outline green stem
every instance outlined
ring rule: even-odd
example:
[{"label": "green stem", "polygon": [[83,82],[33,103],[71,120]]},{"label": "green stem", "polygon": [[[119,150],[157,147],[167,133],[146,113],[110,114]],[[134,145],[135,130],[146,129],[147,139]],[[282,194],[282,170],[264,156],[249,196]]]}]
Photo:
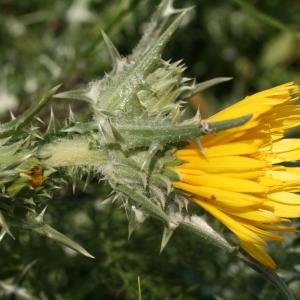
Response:
[{"label": "green stem", "polygon": [[59,139],[41,147],[38,154],[42,157],[46,157],[43,163],[51,167],[81,166],[100,166],[104,164],[107,160],[107,156],[103,151],[96,149],[91,149],[87,138],[79,137],[78,138],[68,139]]}]

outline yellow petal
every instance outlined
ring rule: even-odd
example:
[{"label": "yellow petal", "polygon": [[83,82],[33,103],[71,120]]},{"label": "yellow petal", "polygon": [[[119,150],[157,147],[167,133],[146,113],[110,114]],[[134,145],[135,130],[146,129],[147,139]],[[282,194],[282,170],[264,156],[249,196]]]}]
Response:
[{"label": "yellow petal", "polygon": [[[251,140],[249,141],[237,142],[233,143],[223,144],[205,148],[205,155],[207,158],[224,156],[241,155],[247,155],[251,154],[256,153],[259,147],[263,142],[262,140]],[[196,149],[183,149],[178,151],[177,150],[176,155],[183,158],[185,156],[195,156],[199,155],[199,151]],[[203,157],[203,155],[199,156]]]},{"label": "yellow petal", "polygon": [[[266,173],[263,171],[252,171],[248,172],[244,172],[224,173],[217,173],[221,176],[237,178],[248,179],[254,179],[260,177],[261,177]],[[195,169],[186,169],[180,166],[178,166],[174,168],[179,174],[183,174],[198,175],[207,175],[210,174],[201,170]]]},{"label": "yellow petal", "polygon": [[227,173],[221,173],[220,175],[228,177],[240,178],[245,179],[254,179],[260,177],[264,175],[264,171],[254,171],[250,172],[245,172]]},{"label": "yellow petal", "polygon": [[212,215],[220,221],[226,226],[241,239],[245,241],[247,241],[251,243],[256,243],[261,245],[265,245],[266,244],[263,239],[262,239],[256,234],[238,222],[234,220],[234,218],[229,216],[208,203],[203,201],[199,199],[194,199],[194,200],[197,204],[201,206]]},{"label": "yellow petal", "polygon": [[261,246],[251,243],[243,241],[241,241],[240,244],[243,249],[251,256],[264,265],[272,269],[274,269],[276,268],[276,264],[273,259],[269,256],[262,246]]},{"label": "yellow petal", "polygon": [[187,169],[183,167],[182,166],[182,165],[175,167],[175,171],[179,174],[179,176],[182,174],[201,175],[208,174],[210,173],[207,173],[199,169]]},{"label": "yellow petal", "polygon": [[288,83],[290,84],[275,87],[253,95],[249,96],[233,105],[225,109],[209,118],[209,120],[214,121],[218,121],[232,118],[248,114],[252,114],[254,119],[263,114],[269,110],[271,110],[274,106],[282,104],[291,100],[289,96],[299,90],[298,86],[292,83]]},{"label": "yellow petal", "polygon": [[267,170],[265,174],[275,179],[279,180],[283,182],[290,181],[300,180],[300,173],[299,175],[294,173],[290,172],[288,168],[284,169],[286,170]]},{"label": "yellow petal", "polygon": [[295,232],[300,233],[300,232],[297,228],[286,226],[275,225],[263,224],[259,223],[261,224],[256,224],[254,225],[264,229],[274,231],[278,231],[291,232]]},{"label": "yellow petal", "polygon": [[185,161],[188,161],[180,166],[186,169],[199,169],[211,173],[220,173],[241,172],[250,171],[258,169],[262,169],[266,167],[266,162],[247,157],[233,156],[225,156],[227,157],[213,158],[207,160],[194,157],[185,157]]},{"label": "yellow petal", "polygon": [[271,240],[282,242],[284,239],[284,237],[280,235],[272,233],[269,232],[261,229],[250,224],[245,224],[244,222],[244,226],[256,233],[263,238],[265,238]]},{"label": "yellow petal", "polygon": [[269,200],[271,201],[269,201],[264,202],[268,205],[272,205],[274,209],[273,213],[276,216],[284,218],[299,218],[300,216],[300,205],[289,205]]},{"label": "yellow petal", "polygon": [[240,102],[235,105],[233,105],[225,109],[210,117],[209,120],[214,122],[216,121],[220,121],[244,116],[245,115],[251,114],[253,115],[252,120],[254,120],[260,115],[268,111],[272,108],[272,106],[267,104],[262,103],[264,104],[247,103],[242,104],[241,102]]},{"label": "yellow petal", "polygon": [[274,186],[278,186],[282,185],[282,181],[280,181],[280,180],[265,176],[263,176],[258,178],[258,182],[263,185],[270,187]]},{"label": "yellow petal", "polygon": [[265,199],[242,193],[233,192],[211,187],[203,186],[197,186],[188,184],[181,182],[175,182],[174,185],[175,187],[198,196],[208,199],[212,203],[222,205],[230,206],[232,208],[241,208],[250,206],[254,206],[261,203],[265,201]]},{"label": "yellow petal", "polygon": [[[273,212],[267,211],[263,209],[258,210],[240,211],[229,210],[225,207],[224,207],[223,211],[225,211],[229,214],[236,216],[242,219],[250,220],[258,222],[269,223],[279,223],[283,220],[279,216],[274,214]],[[262,204],[270,205],[268,206],[273,207],[273,203],[271,203],[267,201],[266,201]]]},{"label": "yellow petal", "polygon": [[206,147],[208,147],[216,145],[223,144],[239,140],[239,139],[246,140],[248,139],[246,138],[241,138],[248,132],[255,131],[256,127],[259,125],[259,121],[253,121],[249,121],[245,124],[241,126],[232,128],[225,131],[222,131],[216,134],[206,135],[201,137],[201,143]]},{"label": "yellow petal", "polygon": [[296,149],[291,151],[279,153],[275,155],[275,152],[274,154],[269,156],[268,161],[274,164],[291,161],[298,160],[299,160],[300,156],[300,149]]},{"label": "yellow petal", "polygon": [[265,186],[250,180],[241,179],[237,178],[233,178],[217,175],[211,175],[207,174],[201,175],[193,175],[181,174],[181,181],[189,184],[201,186],[214,187],[227,190],[236,192],[253,193],[265,193],[270,189]]},{"label": "yellow petal", "polygon": [[300,139],[294,138],[295,139],[289,138],[291,139],[283,139],[272,144],[272,152],[280,153],[282,152],[286,152],[294,150],[300,149]]},{"label": "yellow petal", "polygon": [[277,193],[268,194],[268,198],[272,200],[273,201],[288,205],[300,205],[300,195],[292,193],[286,192],[275,192]]},{"label": "yellow petal", "polygon": [[296,174],[300,176],[300,168],[296,167],[287,167],[285,168],[287,172],[294,174]]}]

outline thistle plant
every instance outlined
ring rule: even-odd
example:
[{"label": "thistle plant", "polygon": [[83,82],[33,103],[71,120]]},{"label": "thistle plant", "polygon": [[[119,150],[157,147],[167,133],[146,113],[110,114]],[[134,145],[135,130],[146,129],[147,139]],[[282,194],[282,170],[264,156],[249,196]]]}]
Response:
[{"label": "thistle plant", "polygon": [[[290,83],[253,95],[204,121],[198,111],[192,118],[185,118],[184,104],[191,96],[215,84],[223,82],[229,78],[218,78],[200,83],[184,76],[185,67],[181,61],[174,62],[161,59],[163,49],[190,9],[174,9],[171,1],[162,1],[149,23],[139,43],[129,57],[122,57],[107,35],[102,31],[102,36],[112,61],[113,69],[101,79],[90,82],[86,87],[69,91],[58,91],[62,86],[56,86],[35,102],[25,113],[0,127],[1,207],[0,223],[2,227],[1,238],[8,234],[13,238],[16,229],[26,229],[46,236],[87,256],[92,257],[84,248],[47,224],[44,220],[47,204],[51,199],[53,192],[69,181],[75,186],[78,181],[84,179],[87,186],[91,180],[106,181],[111,189],[111,195],[106,201],[117,202],[127,215],[129,236],[148,218],[155,218],[161,221],[163,226],[160,250],[164,249],[176,228],[181,227],[194,233],[207,242],[237,256],[265,275],[289,299],[293,299],[284,283],[273,270],[276,266],[274,260],[265,252],[266,240],[282,241],[283,237],[269,231],[298,231],[293,227],[280,224],[300,215],[300,198],[295,192],[299,191],[300,174],[298,169],[284,166],[285,162],[299,159],[299,139],[285,139],[284,133],[286,129],[296,126],[299,120],[299,107],[292,104],[299,89],[296,84]],[[39,120],[38,113],[50,101],[62,101],[63,98],[88,102],[93,117],[87,122],[78,122],[72,111],[63,126],[58,126],[52,113],[44,132],[35,125]],[[200,212],[195,212],[194,202],[225,224],[240,240],[233,242],[212,228]]]}]

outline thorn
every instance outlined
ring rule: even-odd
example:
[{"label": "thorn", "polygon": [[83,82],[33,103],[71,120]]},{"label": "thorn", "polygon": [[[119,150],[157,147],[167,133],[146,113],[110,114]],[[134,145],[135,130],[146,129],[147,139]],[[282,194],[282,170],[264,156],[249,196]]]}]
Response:
[{"label": "thorn", "polygon": [[50,94],[52,94],[56,92],[63,84],[64,83],[59,83],[61,84],[58,84],[55,86],[50,90]]},{"label": "thorn", "polygon": [[133,233],[136,228],[135,229],[134,223],[133,225],[131,221],[129,221],[128,226],[128,240],[130,240]]},{"label": "thorn", "polygon": [[50,120],[53,120],[54,119],[54,115],[53,106],[51,106],[50,111]]},{"label": "thorn", "polygon": [[191,142],[194,144],[195,144],[196,147],[200,154],[204,156],[206,159],[205,151],[200,141],[200,138],[198,137],[194,137],[196,138],[191,138]]},{"label": "thorn", "polygon": [[45,122],[39,117],[35,117],[35,119],[43,125],[45,125]]},{"label": "thorn", "polygon": [[181,110],[179,106],[177,106],[176,109],[174,116],[172,118],[172,122],[175,123],[179,121],[181,114]]},{"label": "thorn", "polygon": [[[2,232],[3,231],[8,234],[9,234],[10,237],[15,240],[15,238],[10,230],[10,229],[5,219],[3,214],[2,213],[1,211],[0,213],[0,224],[2,228]],[[0,241],[3,238],[5,234],[3,234],[3,237],[1,237]]]},{"label": "thorn", "polygon": [[166,175],[159,174],[158,177],[161,182],[165,185],[167,192],[166,190],[167,194],[168,196],[173,189],[171,182],[169,178],[170,177],[164,176]]},{"label": "thorn", "polygon": [[131,237],[133,232],[144,222],[146,217],[145,216],[143,212],[139,209],[136,208],[134,204],[133,206],[132,204],[129,217],[128,230],[128,241]]},{"label": "thorn", "polygon": [[184,207],[187,212],[188,212],[188,208],[189,202],[185,197],[183,197]]},{"label": "thorn", "polygon": [[142,184],[144,189],[146,189],[148,185],[148,176],[146,174],[138,172],[140,173],[138,173],[140,180],[141,178]]},{"label": "thorn", "polygon": [[91,176],[90,171],[87,175],[83,188],[84,193],[85,192],[91,180]]},{"label": "thorn", "polygon": [[[180,65],[183,65],[184,60],[182,59],[180,59],[176,61],[171,64],[175,67],[180,67]],[[169,62],[171,62],[170,60]]]},{"label": "thorn", "polygon": [[46,133],[48,133],[52,131],[56,132],[54,131],[56,131],[55,128],[55,117],[53,109],[53,108],[51,105],[50,112],[50,118],[49,123],[47,128]]},{"label": "thorn", "polygon": [[0,243],[2,241],[7,232],[6,231],[2,229],[0,233]]},{"label": "thorn", "polygon": [[72,108],[70,104],[69,106],[69,119],[71,122],[75,121],[75,116],[72,110]]},{"label": "thorn", "polygon": [[161,189],[155,186],[151,186],[150,189],[154,197],[153,197],[155,202],[156,201],[158,204],[159,205],[163,208],[165,208],[166,199],[165,194],[165,193],[160,190]]},{"label": "thorn", "polygon": [[169,241],[174,232],[174,229],[176,228],[171,228],[168,226],[169,227],[164,227],[161,243],[160,252],[161,254],[162,252]]},{"label": "thorn", "polygon": [[188,213],[188,206],[189,202],[186,198],[182,196],[177,194],[175,197],[175,202],[178,206],[179,211],[181,214],[183,207]]},{"label": "thorn", "polygon": [[98,123],[99,131],[102,133],[106,143],[116,143],[117,141],[117,139],[115,135],[116,130],[114,130],[109,118],[101,118]]},{"label": "thorn", "polygon": [[44,215],[46,211],[47,207],[46,205],[45,208],[41,211],[40,215],[39,213],[35,219],[38,223],[42,223],[43,221]]},{"label": "thorn", "polygon": [[162,16],[165,17],[172,16],[170,15],[177,14],[183,12],[192,8],[193,7],[188,8],[176,9],[174,7],[174,0],[167,0],[165,5],[164,10],[162,13]]},{"label": "thorn", "polygon": [[3,229],[1,229],[0,236],[0,241],[1,243],[3,239],[7,233],[8,232]]},{"label": "thorn", "polygon": [[87,94],[88,91],[85,89],[79,89],[77,90],[72,90],[55,94],[54,96],[53,94],[53,98],[67,99],[78,100],[84,101],[90,103],[92,102],[92,100]]},{"label": "thorn", "polygon": [[102,33],[103,40],[108,50],[110,56],[112,60],[113,66],[113,71],[117,71],[119,66],[120,66],[120,62],[122,61],[121,55],[119,53],[117,49],[109,38],[103,30],[101,30],[101,35]]},{"label": "thorn", "polygon": [[15,120],[16,118],[11,110],[10,113],[11,120]]},{"label": "thorn", "polygon": [[137,95],[133,95],[132,99],[130,103],[130,108],[129,108],[132,114],[136,116],[141,116],[146,109],[146,108],[142,103]]},{"label": "thorn", "polygon": [[201,123],[202,118],[201,117],[201,113],[200,108],[198,105],[196,113],[193,119],[196,121],[198,121],[196,122],[201,124],[199,125],[203,125]]}]

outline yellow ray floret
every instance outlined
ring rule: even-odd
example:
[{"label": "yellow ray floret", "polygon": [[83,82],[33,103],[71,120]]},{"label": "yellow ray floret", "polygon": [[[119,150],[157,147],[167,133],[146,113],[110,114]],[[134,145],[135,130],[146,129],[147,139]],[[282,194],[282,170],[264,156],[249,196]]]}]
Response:
[{"label": "yellow ray floret", "polygon": [[280,242],[284,240],[283,236],[272,232],[299,232],[294,227],[281,225],[290,219],[300,217],[300,195],[295,193],[300,191],[300,168],[292,168],[277,164],[300,159],[300,138],[287,139],[283,136],[286,129],[300,125],[300,107],[294,104],[296,94],[300,91],[299,86],[290,82],[248,97],[237,103],[210,117],[208,121],[220,121],[252,114],[251,120],[244,125],[202,137],[200,141],[204,149],[204,154],[199,152],[196,145],[188,144],[185,148],[175,151],[175,157],[183,162],[175,168],[179,179],[172,184],[178,189],[188,192],[191,196],[193,201],[221,222],[239,238],[241,248],[258,261],[270,268],[275,268],[276,264],[266,251],[267,241],[271,240]]}]

